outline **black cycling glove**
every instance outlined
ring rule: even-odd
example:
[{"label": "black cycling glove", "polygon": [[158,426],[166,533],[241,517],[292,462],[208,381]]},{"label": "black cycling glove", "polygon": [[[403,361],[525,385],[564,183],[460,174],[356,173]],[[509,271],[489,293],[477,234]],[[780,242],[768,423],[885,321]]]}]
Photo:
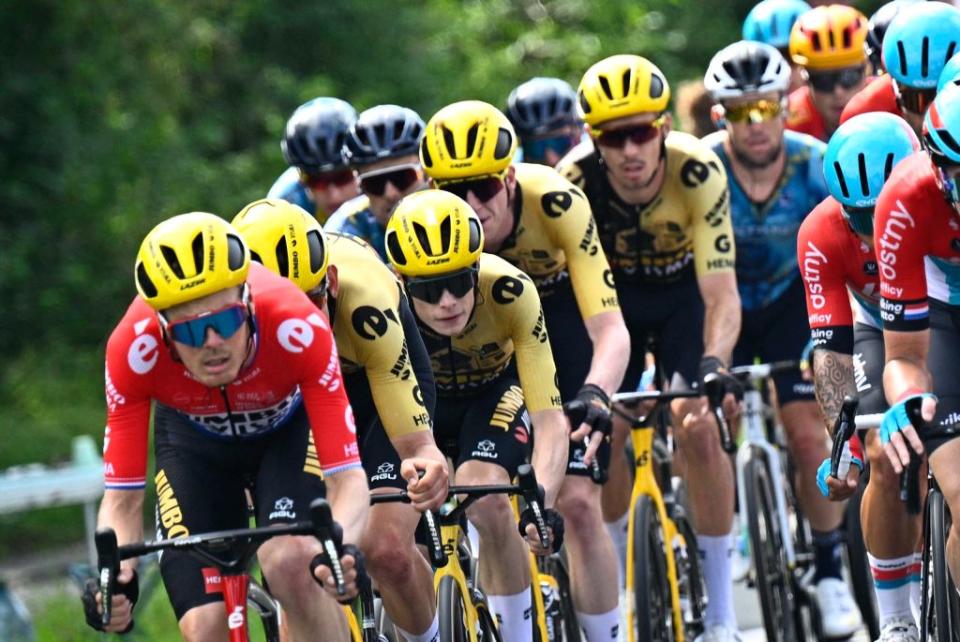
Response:
[{"label": "black cycling glove", "polygon": [[[543,509],[543,518],[545,526],[552,532],[551,547],[554,552],[559,552],[563,544],[564,534],[564,520],[561,514],[555,510],[551,509]],[[521,514],[518,526],[522,538],[527,536],[526,529],[528,525],[536,523],[535,514],[531,507],[527,507]]]},{"label": "black cycling glove", "polygon": [[719,397],[718,401],[722,401],[723,397],[728,393],[732,394],[740,402],[743,398],[743,388],[736,378],[727,373],[725,364],[717,356],[705,355],[700,359],[699,374],[702,390],[707,394],[711,387],[716,387]]},{"label": "black cycling glove", "polygon": [[[341,557],[351,555],[355,561],[355,570],[357,574],[356,583],[359,591],[362,591],[370,585],[370,579],[366,572],[364,555],[357,546],[350,544],[345,544],[340,547]],[[331,568],[330,560],[325,551],[317,554],[310,562],[309,569],[312,578],[319,584],[323,586],[320,581],[316,578],[315,571],[317,567],[323,565]],[[348,597],[344,596],[335,598],[342,604],[351,604],[356,597]]]},{"label": "black cycling glove", "polygon": [[[81,599],[87,624],[98,631],[104,631],[101,612],[97,604],[96,596],[100,590],[99,581],[95,578],[90,578],[85,583]],[[116,593],[126,596],[131,601],[131,610],[139,598],[139,582],[137,573],[134,569],[132,578],[127,584],[116,582],[115,589]],[[120,633],[129,633],[134,627],[134,622],[132,618],[127,628]]]},{"label": "black cycling glove", "polygon": [[607,439],[612,430],[610,403],[609,397],[604,390],[595,384],[585,383],[578,392],[575,399],[563,404],[563,409],[569,420],[574,431],[583,423],[590,425],[594,431],[600,431]]}]

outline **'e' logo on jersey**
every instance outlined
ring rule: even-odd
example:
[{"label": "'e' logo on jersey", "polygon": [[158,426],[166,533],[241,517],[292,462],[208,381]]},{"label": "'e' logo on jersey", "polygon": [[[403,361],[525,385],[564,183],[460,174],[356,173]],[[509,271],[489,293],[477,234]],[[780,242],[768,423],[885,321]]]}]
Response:
[{"label": "'e' logo on jersey", "polygon": [[311,325],[321,328],[328,327],[325,321],[317,314],[311,314],[306,321],[302,319],[287,319],[278,326],[277,333],[278,340],[282,347],[291,353],[300,353],[312,344],[314,337],[314,331]]},{"label": "'e' logo on jersey", "polygon": [[149,319],[144,319],[134,324],[134,329],[137,336],[128,349],[128,363],[130,367],[135,373],[143,375],[149,372],[156,364],[159,357],[157,338],[150,334],[142,334],[149,323]]}]

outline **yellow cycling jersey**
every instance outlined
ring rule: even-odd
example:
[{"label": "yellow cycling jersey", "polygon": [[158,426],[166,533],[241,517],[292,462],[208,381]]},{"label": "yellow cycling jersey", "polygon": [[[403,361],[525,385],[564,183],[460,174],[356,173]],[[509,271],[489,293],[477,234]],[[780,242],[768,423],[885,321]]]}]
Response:
[{"label": "yellow cycling jersey", "polygon": [[542,299],[549,297],[559,288],[572,286],[582,318],[587,319],[601,312],[619,309],[612,273],[600,245],[595,222],[585,194],[551,167],[517,162],[514,166],[517,185],[514,201],[514,230],[496,253],[516,266],[532,278]]},{"label": "yellow cycling jersey", "polygon": [[478,284],[475,290],[475,306],[469,321],[461,334],[451,337],[437,334],[421,323],[421,332],[430,357],[439,397],[471,394],[483,388],[503,373],[514,355],[526,405],[529,412],[562,407],[556,380],[556,372],[538,292],[530,277],[498,256],[483,253],[479,262]]},{"label": "yellow cycling jersey", "polygon": [[329,233],[327,237],[330,265],[336,267],[338,286],[337,297],[331,299],[333,330],[344,374],[365,370],[375,405],[388,437],[394,437],[432,428],[430,417],[425,407],[419,386],[411,366],[407,345],[398,310],[401,296],[401,284],[370,246],[353,236]]},{"label": "yellow cycling jersey", "polygon": [[601,159],[592,142],[581,143],[560,162],[557,169],[587,194],[599,227],[600,240],[618,282],[636,281],[655,284],[671,283],[697,276],[734,271],[735,253],[726,173],[718,157],[708,146],[689,134],[672,131],[665,140],[665,177],[660,191],[651,202],[639,205],[626,204],[615,192],[611,186]]}]

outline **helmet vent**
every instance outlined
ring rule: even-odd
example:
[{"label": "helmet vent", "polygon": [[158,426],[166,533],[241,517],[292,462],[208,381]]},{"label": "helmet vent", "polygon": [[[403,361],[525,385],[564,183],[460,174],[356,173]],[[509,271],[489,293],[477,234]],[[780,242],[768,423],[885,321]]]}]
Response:
[{"label": "helmet vent", "polygon": [[142,262],[137,264],[136,269],[136,278],[142,292],[148,298],[156,297],[158,293],[157,289],[148,276]]},{"label": "helmet vent", "polygon": [[850,194],[843,173],[842,169],[839,162],[834,162],[834,169],[844,197],[849,198]]},{"label": "helmet vent", "polygon": [[259,254],[251,250],[251,260],[262,264],[264,262],[263,261]]},{"label": "helmet vent", "polygon": [[627,69],[622,76],[622,91],[621,96],[625,97],[629,95],[632,75],[632,69]]},{"label": "helmet vent", "polygon": [[506,157],[509,155],[512,145],[512,137],[509,131],[504,128],[501,128],[498,133],[497,141],[494,153],[495,159],[501,159]]},{"label": "helmet vent", "polygon": [[[231,234],[227,234],[227,263],[229,270],[234,271],[239,269],[244,265],[246,250],[243,242],[238,236]],[[200,266],[198,266],[198,273],[200,270]]]},{"label": "helmet vent", "polygon": [[432,249],[427,231],[419,222],[412,222],[411,224],[419,245],[427,255],[432,256],[435,254]]},{"label": "helmet vent", "polygon": [[586,115],[592,112],[590,106],[585,96],[581,91],[578,94],[578,100],[581,111]]},{"label": "helmet vent", "polygon": [[275,248],[275,255],[280,275],[284,277],[290,277],[290,269],[287,245],[285,237],[281,237],[278,241]]},{"label": "helmet vent", "polygon": [[393,140],[400,140],[403,134],[404,127],[405,123],[399,120],[394,122],[393,131],[392,136]]},{"label": "helmet vent", "polygon": [[395,232],[390,231],[387,234],[385,241],[386,247],[391,261],[399,265],[406,265],[407,261],[405,256],[403,253]]},{"label": "helmet vent", "polygon": [[888,179],[892,171],[894,162],[894,153],[888,153],[885,160],[884,171],[884,182]]},{"label": "helmet vent", "polygon": [[947,129],[937,129],[936,132],[940,137],[944,143],[955,156],[960,156],[960,145]]},{"label": "helmet vent", "polygon": [[317,273],[321,268],[324,262],[325,249],[323,243],[320,232],[316,230],[311,230],[307,232],[307,244],[309,252],[310,264],[311,273]]},{"label": "helmet vent", "polygon": [[420,148],[420,152],[422,161],[424,166],[428,168],[433,167],[433,162],[429,150],[427,143],[427,138],[425,137],[421,139]]},{"label": "helmet vent", "polygon": [[851,28],[850,27],[843,29],[842,36],[842,48],[846,50],[852,46],[852,38],[853,34]]},{"label": "helmet vent", "polygon": [[165,261],[169,267],[179,279],[184,279],[185,276],[179,260],[174,250],[167,246],[161,246],[160,249]]},{"label": "helmet vent", "polygon": [[198,233],[194,238],[191,246],[194,264],[194,274],[199,274],[203,271],[204,261],[204,255],[203,238],[201,233]]},{"label": "helmet vent", "polygon": [[899,61],[900,73],[905,76],[907,75],[907,66],[905,48],[902,40],[897,42],[897,47],[899,55]]},{"label": "helmet vent", "polygon": [[651,98],[658,98],[663,95],[665,86],[663,80],[658,75],[655,74],[651,75],[649,94]]},{"label": "helmet vent", "polygon": [[474,252],[480,249],[482,234],[482,229],[478,220],[472,217],[468,219],[469,233],[469,251]]},{"label": "helmet vent", "polygon": [[376,140],[381,146],[386,139],[386,128],[384,124],[380,123],[373,127],[373,133]]},{"label": "helmet vent", "polygon": [[440,230],[440,245],[442,253],[450,249],[451,233],[451,217],[447,216],[440,224],[439,228]]},{"label": "helmet vent", "polygon": [[858,156],[858,165],[860,182],[861,192],[863,196],[868,196],[870,192],[869,187],[869,183],[867,173],[865,154],[861,153]]},{"label": "helmet vent", "polygon": [[944,60],[945,63],[950,60],[953,56],[955,52],[956,46],[956,41],[951,41],[948,47]]},{"label": "helmet vent", "polygon": [[613,97],[608,78],[604,75],[599,75],[598,79],[602,89],[608,100],[612,100]]},{"label": "helmet vent", "polygon": [[819,33],[815,32],[810,32],[805,30],[810,40],[812,49],[815,51],[821,51],[823,47],[821,42]]},{"label": "helmet vent", "polygon": [[477,141],[479,130],[479,123],[476,123],[470,127],[467,133],[467,157],[473,156]]},{"label": "helmet vent", "polygon": [[452,158],[457,158],[455,153],[456,151],[453,134],[450,130],[445,127],[442,127],[443,131],[443,135],[444,143],[448,152],[448,155]]},{"label": "helmet vent", "polygon": [[929,38],[925,36],[922,43],[921,58],[921,77],[926,78],[929,72],[929,67],[928,63],[929,55]]}]

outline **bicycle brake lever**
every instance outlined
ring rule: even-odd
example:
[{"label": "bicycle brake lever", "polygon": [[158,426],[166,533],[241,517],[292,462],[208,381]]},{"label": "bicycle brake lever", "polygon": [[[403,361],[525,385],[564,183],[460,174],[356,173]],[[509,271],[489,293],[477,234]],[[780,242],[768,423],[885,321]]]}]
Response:
[{"label": "bicycle brake lever", "polygon": [[517,468],[518,486],[524,499],[534,516],[534,522],[542,547],[547,550],[550,545],[550,539],[547,530],[540,499],[542,492],[537,482],[533,468],[528,464],[523,464]]},{"label": "bicycle brake lever", "polygon": [[858,397],[849,395],[844,398],[834,426],[831,454],[830,475],[836,479],[846,478],[850,463],[850,452],[847,444],[856,432],[854,419],[859,402]]},{"label": "bicycle brake lever", "polygon": [[324,498],[317,498],[310,503],[310,514],[315,536],[321,543],[335,581],[337,594],[341,596],[346,595],[346,588],[343,570],[340,561],[340,553],[339,549],[341,537],[337,532],[329,504]]},{"label": "bicycle brake lever", "polygon": [[112,598],[116,585],[116,579],[119,572],[119,559],[117,538],[115,531],[111,528],[103,528],[97,530],[95,534],[95,543],[98,559],[98,577],[101,596],[102,615],[101,622],[105,628],[109,624],[112,616]]},{"label": "bicycle brake lever", "polygon": [[722,385],[719,376],[715,372],[704,376],[703,386],[705,395],[717,421],[720,434],[721,445],[724,452],[731,454],[736,451],[736,445],[733,440],[728,422],[724,414],[722,404],[724,393]]}]

